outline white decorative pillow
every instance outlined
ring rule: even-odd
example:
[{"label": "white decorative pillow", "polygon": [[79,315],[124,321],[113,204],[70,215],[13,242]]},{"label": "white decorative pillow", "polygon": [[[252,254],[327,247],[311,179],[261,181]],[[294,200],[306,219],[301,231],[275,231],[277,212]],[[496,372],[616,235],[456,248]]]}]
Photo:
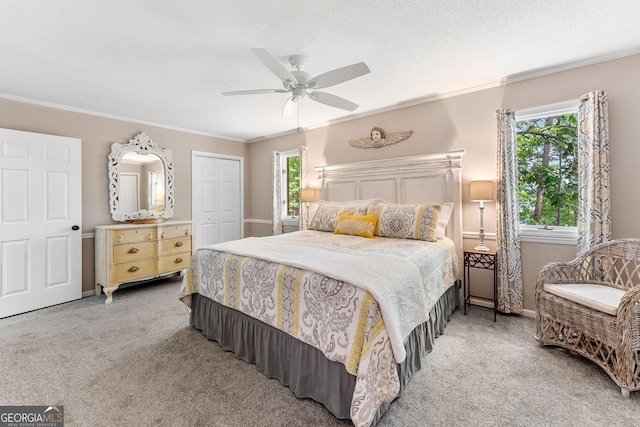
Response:
[{"label": "white decorative pillow", "polygon": [[384,237],[410,239],[430,241],[436,241],[435,233],[437,220],[441,207],[439,204],[412,205],[400,204],[387,204],[385,205],[377,205],[369,207],[368,214],[376,214],[379,216],[375,234]]},{"label": "white decorative pillow", "polygon": [[441,208],[437,218],[437,221],[435,235],[437,239],[441,239],[445,237],[446,228],[448,224],[453,211],[453,206],[454,206],[452,202],[446,202],[441,204]]}]

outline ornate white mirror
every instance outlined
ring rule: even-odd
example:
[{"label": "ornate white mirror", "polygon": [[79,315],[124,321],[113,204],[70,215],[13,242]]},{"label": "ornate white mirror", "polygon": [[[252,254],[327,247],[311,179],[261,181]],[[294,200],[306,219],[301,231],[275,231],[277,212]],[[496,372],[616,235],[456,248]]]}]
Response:
[{"label": "ornate white mirror", "polygon": [[173,216],[174,199],[173,188],[174,175],[172,154],[169,149],[159,148],[149,137],[146,133],[140,132],[126,144],[116,143],[111,144],[111,152],[108,158],[108,164],[110,199],[110,209],[113,220],[117,221],[152,222],[160,222]]}]

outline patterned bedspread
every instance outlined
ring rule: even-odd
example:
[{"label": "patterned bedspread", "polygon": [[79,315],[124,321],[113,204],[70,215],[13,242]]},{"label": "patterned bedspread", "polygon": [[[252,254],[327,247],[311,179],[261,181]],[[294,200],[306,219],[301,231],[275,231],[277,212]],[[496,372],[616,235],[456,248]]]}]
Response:
[{"label": "patterned bedspread", "polygon": [[[373,295],[387,295],[376,288],[384,284],[369,279],[369,283],[363,283],[363,264],[373,271],[372,263],[378,264],[386,258],[395,260],[379,267],[392,271],[408,262],[416,272],[405,276],[421,282],[420,298],[399,298],[402,306],[413,300],[427,313],[446,290],[453,285],[458,275],[458,260],[453,242],[448,239],[431,242],[404,239],[366,238],[315,231],[302,231],[257,239],[246,239],[228,244],[213,245],[196,251],[182,285],[181,298],[189,306],[191,293],[198,293],[219,303],[243,312],[285,332],[318,349],[329,359],[344,364],[348,372],[356,376],[356,385],[351,405],[351,418],[356,427],[369,425],[379,405],[397,396],[400,387],[395,362],[405,357],[399,357],[397,345],[394,358],[394,342],[399,332],[385,325],[385,316],[390,317],[387,301],[380,304]],[[269,247],[280,248],[281,255],[268,254],[259,258],[254,255]],[[320,267],[330,262],[329,252],[333,251],[336,267],[331,266],[332,275]],[[309,257],[306,261],[299,254],[324,254],[325,259]],[[276,262],[277,258],[288,262]]]}]

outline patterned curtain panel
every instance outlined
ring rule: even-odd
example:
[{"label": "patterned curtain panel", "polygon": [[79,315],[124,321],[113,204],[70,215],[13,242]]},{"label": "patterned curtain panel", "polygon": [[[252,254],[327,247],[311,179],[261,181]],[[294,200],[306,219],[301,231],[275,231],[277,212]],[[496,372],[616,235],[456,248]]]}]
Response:
[{"label": "patterned curtain panel", "polygon": [[498,149],[497,156],[498,188],[496,214],[497,218],[497,266],[498,288],[498,310],[505,313],[520,313],[523,308],[523,290],[519,227],[519,218],[517,168],[517,154],[515,124],[515,114],[511,111],[502,109],[496,112],[498,124]]},{"label": "patterned curtain panel", "polygon": [[[308,171],[307,148],[306,146],[300,146],[299,150],[300,164],[300,190],[308,188],[308,179],[307,175]],[[308,214],[307,209],[307,203],[299,202],[299,229],[301,230],[306,229],[306,224],[303,218],[306,218]]]},{"label": "patterned curtain panel", "polygon": [[275,235],[282,234],[283,230],[282,211],[282,201],[281,190],[282,188],[281,183],[282,177],[280,153],[276,151],[273,152],[272,169],[272,234]]},{"label": "patterned curtain panel", "polygon": [[578,177],[579,185],[578,240],[577,249],[578,255],[593,246],[610,240],[612,236],[611,230],[609,160],[608,107],[607,95],[602,91],[597,90],[584,95],[580,101],[578,113],[579,122],[578,141],[579,164]]}]

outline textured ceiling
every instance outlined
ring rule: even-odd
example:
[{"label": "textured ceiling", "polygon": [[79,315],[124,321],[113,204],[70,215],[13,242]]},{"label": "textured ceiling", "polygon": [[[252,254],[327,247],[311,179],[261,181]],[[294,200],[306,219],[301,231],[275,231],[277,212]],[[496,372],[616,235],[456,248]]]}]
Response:
[{"label": "textured ceiling", "polygon": [[[640,0],[477,0],[327,0],[312,2],[296,0],[170,0],[2,0],[0,7],[0,97],[27,101],[249,142],[289,132],[299,127],[309,128],[475,88],[487,87],[510,79],[640,52]],[[250,89],[281,88],[281,82],[249,50],[258,47],[268,49],[289,68],[288,55],[305,54],[310,58],[305,70],[313,76],[364,60],[372,73],[323,90],[360,104],[353,114],[306,99],[299,102],[299,113],[290,118],[281,119],[281,110],[288,94],[266,94],[226,97],[220,92]]]}]

